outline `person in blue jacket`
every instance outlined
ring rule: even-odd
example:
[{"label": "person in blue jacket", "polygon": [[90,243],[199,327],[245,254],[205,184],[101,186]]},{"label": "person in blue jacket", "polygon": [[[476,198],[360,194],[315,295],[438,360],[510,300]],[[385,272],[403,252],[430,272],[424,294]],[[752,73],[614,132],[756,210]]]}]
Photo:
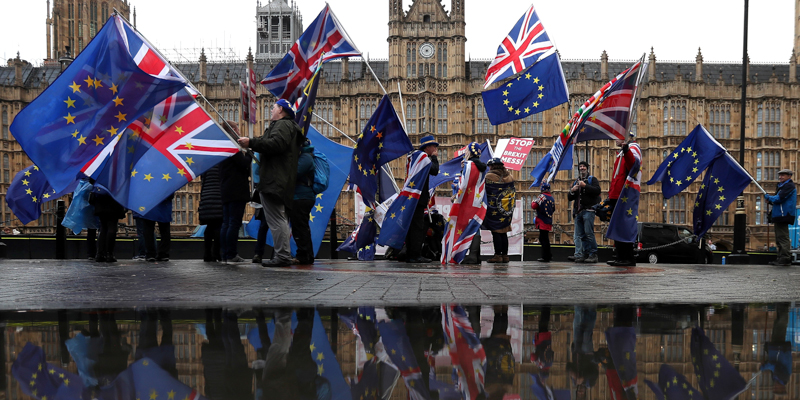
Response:
[{"label": "person in blue jacket", "polygon": [[764,195],[767,202],[773,205],[771,216],[772,221],[775,226],[775,234],[777,246],[777,259],[769,264],[776,265],[787,266],[791,265],[790,250],[789,225],[793,225],[795,220],[797,201],[797,191],[794,183],[791,178],[794,173],[788,169],[783,169],[778,172],[779,180],[776,194],[771,196],[766,194]]}]

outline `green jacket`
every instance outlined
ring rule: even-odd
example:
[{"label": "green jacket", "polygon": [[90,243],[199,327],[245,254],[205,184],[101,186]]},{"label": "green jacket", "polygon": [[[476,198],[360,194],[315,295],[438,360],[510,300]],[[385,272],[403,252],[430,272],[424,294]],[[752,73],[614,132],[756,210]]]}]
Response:
[{"label": "green jacket", "polygon": [[255,151],[261,153],[260,160],[258,190],[277,201],[282,202],[287,209],[291,209],[292,201],[294,195],[298,161],[300,153],[300,140],[304,140],[300,129],[293,119],[286,117],[280,120],[271,122],[263,136],[251,139],[249,147]]}]

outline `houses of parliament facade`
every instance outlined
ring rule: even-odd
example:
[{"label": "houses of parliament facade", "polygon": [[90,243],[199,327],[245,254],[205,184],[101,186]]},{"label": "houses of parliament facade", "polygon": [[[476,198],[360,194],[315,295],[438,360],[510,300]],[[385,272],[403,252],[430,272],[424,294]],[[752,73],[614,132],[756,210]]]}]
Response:
[{"label": "houses of parliament facade", "polygon": [[[437,0],[416,0],[404,11],[401,0],[386,0],[389,14],[388,32],[389,60],[342,59],[324,64],[316,108],[315,125],[320,132],[341,144],[352,145],[351,139],[357,136],[377,106],[385,88],[405,123],[406,131],[415,146],[424,134],[434,134],[440,144],[440,162],[448,161],[455,151],[471,141],[496,143],[501,138],[519,137],[535,139],[535,144],[521,172],[513,172],[527,228],[532,226],[533,213],[528,206],[539,190],[531,187],[530,171],[549,150],[555,138],[575,110],[602,85],[635,62],[639,49],[623,56],[632,59],[612,62],[604,51],[597,60],[570,61],[567,52],[560,55],[570,94],[570,102],[511,123],[491,126],[481,96],[485,73],[494,54],[487,53],[484,60],[465,59],[465,0],[451,0],[449,11]],[[745,145],[745,167],[767,191],[774,191],[780,168],[797,170],[798,126],[800,91],[796,70],[800,27],[796,22],[794,49],[787,49],[788,64],[748,64],[746,110],[740,108],[742,65],[704,62],[701,49],[685,49],[695,55],[694,62],[658,62],[655,49],[649,49],[647,79],[640,89],[640,99],[630,128],[643,150],[643,178],[649,178],[664,158],[701,122],[738,160],[739,145]],[[53,82],[60,72],[59,59],[68,45],[77,53],[108,17],[104,10],[116,9],[129,18],[131,5],[128,0],[54,0],[47,17],[48,57],[39,67],[23,60],[19,54],[0,69],[0,212],[0,220],[24,233],[50,233],[55,225],[54,204],[43,203],[43,217],[22,228],[7,206],[4,197],[13,176],[31,163],[8,129],[15,115]],[[271,49],[267,43],[241,62],[209,61],[203,53],[196,62],[179,62],[175,64],[221,114],[217,117],[237,121],[242,132],[248,132],[241,115],[239,80],[244,80],[249,66],[262,78],[280,59],[262,53]],[[662,222],[691,226],[693,205],[700,185],[700,179],[683,192],[665,201],[659,185],[642,186],[639,221]],[[298,11],[283,0],[273,0],[257,10],[259,43],[276,36],[297,35]],[[775,239],[767,220],[768,207],[755,185],[750,185],[744,192],[747,218],[747,249],[761,249]],[[587,160],[604,193],[608,190],[616,148],[611,141],[595,141],[577,146],[574,161]],[[559,172],[552,187],[557,206],[554,221],[555,243],[571,242],[574,228],[567,194],[576,170]],[[179,190],[174,199],[173,226],[174,235],[188,234],[197,225],[200,184],[198,179]],[[729,207],[709,233],[720,250],[732,248],[735,205]],[[259,86],[256,135],[262,133],[268,122],[270,105],[277,99],[264,88]],[[345,231],[354,218],[354,193],[342,191],[335,213]],[[392,162],[393,174],[400,183],[405,176],[404,159]],[[746,111],[745,144],[739,143],[740,115]],[[800,0],[796,0],[796,21],[800,15]],[[381,84],[369,72],[366,62],[372,67]],[[606,227],[604,222],[596,232],[599,238]],[[443,195],[448,195],[450,188],[440,188]]]}]

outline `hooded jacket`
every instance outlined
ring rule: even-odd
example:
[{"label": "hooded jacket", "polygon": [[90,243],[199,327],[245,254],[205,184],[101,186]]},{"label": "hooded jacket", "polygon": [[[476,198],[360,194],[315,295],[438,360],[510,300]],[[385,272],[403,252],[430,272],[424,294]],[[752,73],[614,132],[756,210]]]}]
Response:
[{"label": "hooded jacket", "polygon": [[292,201],[294,195],[298,161],[300,153],[300,140],[304,140],[300,129],[294,120],[287,116],[279,120],[271,122],[263,135],[250,141],[250,148],[260,153],[259,181],[257,189],[268,197],[283,204],[287,209],[291,209]]}]

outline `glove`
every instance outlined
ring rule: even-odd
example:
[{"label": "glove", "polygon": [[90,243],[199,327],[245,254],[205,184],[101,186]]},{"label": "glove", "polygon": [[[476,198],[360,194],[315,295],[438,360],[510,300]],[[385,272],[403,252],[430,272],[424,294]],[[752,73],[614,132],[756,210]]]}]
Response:
[{"label": "glove", "polygon": [[622,147],[622,153],[623,155],[626,154],[629,148],[629,144],[628,143],[624,143]]}]

